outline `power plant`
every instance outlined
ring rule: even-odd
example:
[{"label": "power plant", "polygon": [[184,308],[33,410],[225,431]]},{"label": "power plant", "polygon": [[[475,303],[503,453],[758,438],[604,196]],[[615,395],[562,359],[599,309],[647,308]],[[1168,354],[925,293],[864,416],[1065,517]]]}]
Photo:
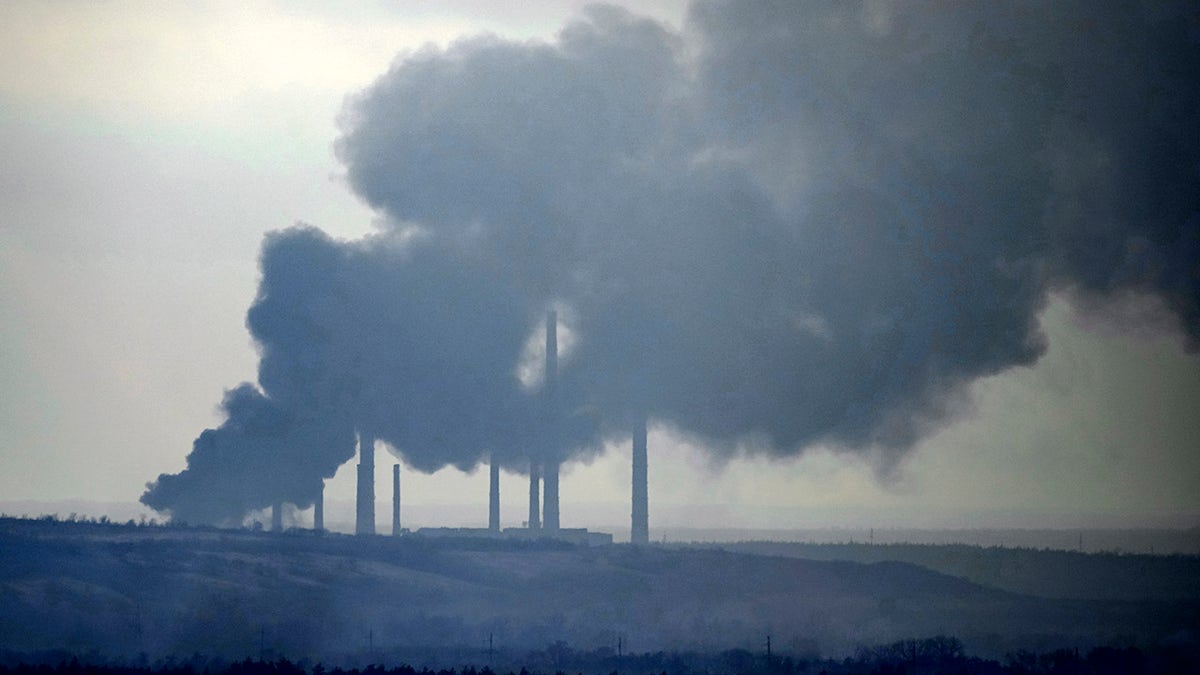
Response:
[{"label": "power plant", "polygon": [[[489,462],[488,524],[486,528],[420,528],[417,533],[426,536],[484,536],[526,539],[533,538],[552,538],[593,545],[612,542],[612,535],[589,532],[584,528],[561,528],[559,481],[562,449],[555,445],[561,441],[561,411],[558,399],[558,360],[557,311],[549,310],[546,317],[544,379],[540,398],[541,420],[548,442],[530,452],[529,475],[529,519],[519,528],[502,528],[500,522],[500,463],[494,453]],[[646,417],[642,413],[633,423],[632,438],[631,544],[649,544]],[[375,436],[359,429],[356,498],[355,535],[376,535],[375,510]],[[392,466],[392,536],[400,536],[405,532],[401,523],[400,463]],[[323,481],[313,506],[313,530],[324,531],[324,485]],[[282,501],[272,504],[271,527],[272,531],[282,531]]]},{"label": "power plant", "polygon": [[[561,449],[553,445],[559,441],[560,410],[557,393],[558,363],[557,311],[551,310],[547,313],[545,333],[545,368],[541,399],[542,421],[549,440],[541,452],[531,452],[529,468],[529,517],[522,528],[502,528],[500,522],[500,465],[494,454],[489,462],[488,524],[486,528],[420,528],[417,533],[424,536],[484,536],[514,538],[553,538],[593,545],[612,542],[612,535],[590,532],[581,528],[561,528],[559,482]],[[649,543],[648,513],[646,420],[643,414],[635,423],[633,431],[632,502],[631,542],[635,544]],[[357,468],[357,485],[355,534],[364,535],[375,534],[374,435],[359,430],[359,462]],[[392,536],[401,535],[400,467],[398,463],[393,465],[392,513]],[[314,529],[323,529],[323,493],[314,506]]]}]

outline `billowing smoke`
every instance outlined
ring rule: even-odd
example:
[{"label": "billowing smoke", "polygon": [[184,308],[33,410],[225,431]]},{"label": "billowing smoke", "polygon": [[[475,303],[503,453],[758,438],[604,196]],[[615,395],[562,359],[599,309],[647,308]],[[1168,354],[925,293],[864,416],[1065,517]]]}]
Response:
[{"label": "billowing smoke", "polygon": [[[403,56],[372,86],[347,102],[337,149],[353,189],[392,223],[379,236],[360,242],[333,242],[311,228],[272,234],[264,247],[262,288],[247,323],[264,352],[258,379],[267,403],[303,421],[328,417],[330,428],[370,430],[421,470],[472,465],[493,449],[511,466],[552,451],[566,460],[612,436],[628,436],[632,420],[644,413],[724,454],[739,448],[789,455],[819,442],[894,459],[953,414],[972,380],[1036,360],[1045,348],[1035,320],[1050,291],[1066,289],[1094,298],[1129,292],[1157,295],[1179,316],[1193,347],[1200,336],[1200,142],[1200,25],[1185,5],[989,4],[722,2],[694,2],[682,33],[611,7],[593,7],[549,44],[477,37]],[[200,436],[184,474],[161,477],[143,499],[158,508],[186,502],[184,483],[202,490],[201,457],[225,447],[270,458],[229,464],[230,473],[316,456],[305,471],[327,476],[353,453],[347,430],[320,452],[256,442],[228,401],[226,426]],[[563,307],[576,344],[558,377],[566,420],[548,435],[537,393],[521,386],[515,375],[522,348],[549,306]]]},{"label": "billowing smoke", "polygon": [[353,427],[334,415],[310,415],[311,411],[287,409],[265,396],[252,385],[245,383],[227,392],[221,406],[229,420],[219,428],[206,430],[195,440],[185,471],[174,475],[162,474],[141,499],[144,503],[158,510],[169,511],[175,520],[192,523],[237,524],[246,512],[285,502],[307,508],[321,491],[321,478],[333,475],[338,465],[354,455]]},{"label": "billowing smoke", "polygon": [[489,455],[512,468],[523,468],[555,447],[588,448],[595,437],[595,415],[573,415],[560,424],[553,440],[545,431],[544,401],[517,379],[517,358],[540,316],[512,287],[476,273],[469,262],[427,241],[409,241],[388,235],[350,243],[334,241],[317,229],[301,226],[268,235],[261,257],[262,281],[246,322],[261,348],[258,390],[246,383],[228,393],[223,407],[228,419],[218,430],[207,430],[197,439],[184,473],[160,476],[141,501],[189,522],[237,522],[248,509],[263,508],[281,500],[304,508],[316,498],[322,480],[355,455],[355,431],[372,435],[400,451],[409,466],[431,472],[451,464],[467,470]]}]

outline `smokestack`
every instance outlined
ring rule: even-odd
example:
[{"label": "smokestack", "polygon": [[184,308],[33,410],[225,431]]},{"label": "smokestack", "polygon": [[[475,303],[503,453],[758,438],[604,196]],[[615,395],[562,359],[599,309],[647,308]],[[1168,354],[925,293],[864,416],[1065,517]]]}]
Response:
[{"label": "smokestack", "polygon": [[559,471],[560,463],[557,458],[559,450],[557,445],[559,439],[558,428],[559,421],[557,411],[557,312],[549,309],[546,320],[545,353],[544,408],[546,416],[546,433],[550,441],[544,465],[544,496],[543,509],[545,529],[555,531],[559,530]]},{"label": "smokestack", "polygon": [[536,460],[531,460],[530,465],[529,514],[528,525],[529,529],[540,529],[540,482],[539,468]]},{"label": "smokestack", "polygon": [[359,459],[357,479],[356,534],[375,534],[374,455],[374,437],[360,431],[360,438]]},{"label": "smokestack", "polygon": [[277,532],[282,532],[282,502],[274,502],[272,509],[272,531]]},{"label": "smokestack", "polygon": [[400,515],[400,463],[393,464],[393,497],[392,520],[392,532],[393,536],[399,536],[401,532]]},{"label": "smokestack", "polygon": [[632,489],[631,544],[649,544],[648,521],[647,445],[646,417],[641,413],[634,423],[632,458]]},{"label": "smokestack", "polygon": [[324,511],[323,506],[324,484],[322,479],[319,491],[314,503],[314,531],[324,531]]},{"label": "smokestack", "polygon": [[543,527],[547,530],[557,531],[560,527],[559,516],[559,462],[555,460],[547,460],[544,466],[545,474],[543,479],[544,485],[543,518]]},{"label": "smokestack", "polygon": [[500,513],[499,478],[499,466],[493,454],[490,460],[489,512],[489,531],[498,532],[500,528]]}]

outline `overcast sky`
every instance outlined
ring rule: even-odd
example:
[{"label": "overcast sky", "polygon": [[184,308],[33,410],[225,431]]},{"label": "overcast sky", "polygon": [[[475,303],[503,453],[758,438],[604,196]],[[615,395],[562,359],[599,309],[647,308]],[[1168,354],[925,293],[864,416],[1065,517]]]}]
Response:
[{"label": "overcast sky", "polygon": [[[159,474],[180,472],[199,432],[223,423],[222,392],[256,376],[259,355],[245,321],[260,279],[259,260],[264,234],[303,221],[341,240],[356,240],[386,228],[396,214],[357,196],[334,149],[345,98],[370,86],[400,54],[487,31],[509,41],[552,41],[585,3],[477,2],[350,3],[339,9],[325,3],[77,3],[5,2],[0,9],[0,387],[0,502],[71,499],[133,503]],[[973,379],[952,404],[954,412],[893,463],[838,444],[811,443],[801,455],[712,452],[664,426],[652,426],[650,441],[651,532],[656,524],[741,527],[1195,525],[1200,523],[1200,356],[1185,349],[1185,331],[1169,308],[1152,294],[1129,291],[1083,302],[1068,290],[1057,289],[1038,315],[1046,350],[1032,362]],[[596,458],[563,466],[563,526],[627,525],[630,448],[618,443]],[[410,504],[446,504],[449,524],[461,524],[463,509],[478,508],[480,526],[486,521],[486,468],[468,474],[448,468],[427,476],[406,469],[404,490]],[[506,473],[502,491],[506,525],[520,524],[525,502],[523,477]],[[674,34],[684,30],[685,2],[639,3]],[[352,461],[327,483],[327,500],[353,499]],[[754,169],[768,192],[789,184],[765,163]],[[380,451],[377,494],[386,495],[392,457]],[[867,12],[871,28],[886,29],[887,21]]]}]

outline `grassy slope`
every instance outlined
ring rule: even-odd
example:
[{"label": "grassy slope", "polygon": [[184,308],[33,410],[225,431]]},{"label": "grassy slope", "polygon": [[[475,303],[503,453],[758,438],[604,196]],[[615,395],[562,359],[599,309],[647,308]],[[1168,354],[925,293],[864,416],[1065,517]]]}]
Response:
[{"label": "grassy slope", "polygon": [[840,560],[867,563],[889,560],[907,562],[994,588],[1046,598],[1104,600],[1200,600],[1200,556],[1091,553],[1045,549],[985,547],[962,545],[890,544],[883,545],[759,542],[720,544],[727,550],[760,555],[786,556],[815,560]]},{"label": "grassy slope", "polygon": [[1123,636],[1146,640],[1197,627],[1200,602],[1053,601],[1008,593],[902,562],[855,563],[757,555],[717,550],[618,546],[584,550],[555,545],[352,537],[123,527],[0,519],[0,648],[26,651],[53,647],[114,653],[258,655],[259,646],[295,657],[344,653],[367,647],[442,646],[477,649],[492,635],[500,647],[539,648],[560,640],[580,650],[613,645],[620,636],[628,650],[757,648],[770,633],[778,651],[831,653],[907,637],[955,633],[977,652],[994,652],[1047,640],[1084,645]]}]

